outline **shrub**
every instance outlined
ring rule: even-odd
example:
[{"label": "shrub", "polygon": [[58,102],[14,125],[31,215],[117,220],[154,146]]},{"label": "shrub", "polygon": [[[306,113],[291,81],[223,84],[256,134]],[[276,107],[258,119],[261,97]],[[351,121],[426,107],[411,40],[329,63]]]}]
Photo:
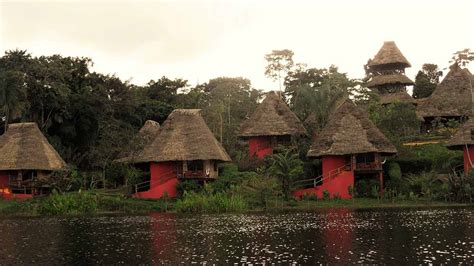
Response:
[{"label": "shrub", "polygon": [[180,181],[176,186],[178,193],[179,196],[183,196],[186,193],[194,192],[198,192],[202,191],[203,188],[201,184],[197,183],[199,182],[195,180],[183,180],[185,181]]},{"label": "shrub", "polygon": [[228,164],[223,164],[220,168],[220,173],[219,178],[209,185],[211,190],[215,192],[224,192],[240,184],[245,180],[247,180],[255,177],[258,175],[254,172],[240,172],[236,164],[226,163]]},{"label": "shrub", "polygon": [[231,194],[225,193],[207,194],[203,193],[186,193],[183,197],[176,202],[176,211],[184,213],[194,213],[211,212],[215,213],[228,212],[244,211],[248,208],[247,204],[240,195]]},{"label": "shrub", "polygon": [[327,200],[330,199],[330,192],[328,190],[324,190],[323,193],[323,200]]},{"label": "shrub", "polygon": [[40,214],[53,215],[61,215],[80,214],[93,213],[97,211],[98,207],[98,202],[97,195],[90,192],[84,192],[61,194],[54,192],[50,195],[38,205],[38,211]]}]

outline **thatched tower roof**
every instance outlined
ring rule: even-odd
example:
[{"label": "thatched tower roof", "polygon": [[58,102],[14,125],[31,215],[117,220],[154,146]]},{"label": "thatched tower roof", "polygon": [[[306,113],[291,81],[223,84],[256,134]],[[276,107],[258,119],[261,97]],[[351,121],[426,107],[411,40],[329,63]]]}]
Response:
[{"label": "thatched tower roof", "polygon": [[401,91],[399,92],[380,94],[379,97],[380,97],[380,101],[379,102],[383,105],[395,103],[406,103],[415,104],[417,103],[414,98],[413,98],[405,91]]},{"label": "thatched tower roof", "polygon": [[317,129],[320,125],[319,119],[318,118],[315,112],[311,112],[304,121],[303,123],[306,129],[313,131]]},{"label": "thatched tower roof", "polygon": [[298,135],[307,135],[306,130],[300,120],[278,96],[275,92],[268,92],[265,98],[248,120],[244,121],[241,125],[239,135],[241,137],[264,136]]},{"label": "thatched tower roof", "polygon": [[403,67],[411,67],[411,65],[408,61],[404,56],[396,45],[394,41],[386,41],[378,52],[368,65],[371,68],[376,68],[380,66],[387,65],[399,65]]},{"label": "thatched tower roof", "polygon": [[395,154],[397,151],[393,145],[376,126],[372,123],[367,114],[362,108],[358,107],[351,101],[348,98],[331,116],[329,121],[309,150],[307,156],[310,157],[319,157],[329,155],[344,155],[374,152],[379,152],[383,154]]},{"label": "thatched tower roof", "polygon": [[446,146],[451,149],[461,149],[466,145],[474,145],[474,119],[470,118],[460,126],[460,127],[454,136],[448,142]]},{"label": "thatched tower roof", "polygon": [[372,77],[370,81],[367,84],[367,88],[372,88],[384,85],[394,85],[398,84],[403,85],[414,85],[413,81],[403,74],[391,74],[387,75],[379,75]]},{"label": "thatched tower roof", "polygon": [[417,111],[420,116],[425,117],[451,117],[470,116],[473,102],[472,101],[472,86],[474,83],[474,76],[466,69],[461,69],[460,67],[454,66],[448,73],[441,83],[437,86],[432,95],[422,101],[418,101],[418,106]]},{"label": "thatched tower roof", "polygon": [[160,130],[160,126],[158,122],[151,120],[147,120],[140,130],[136,136],[133,141],[134,147],[129,151],[120,153],[118,157],[115,161],[120,162],[134,162],[138,158],[139,158],[145,147],[149,145],[155,139],[158,134]]},{"label": "thatched tower roof", "polygon": [[19,123],[15,124],[9,124],[7,132],[0,137],[0,170],[59,170],[66,168],[66,164],[39,129],[36,123]]},{"label": "thatched tower roof", "polygon": [[208,160],[231,161],[229,156],[221,145],[216,139],[202,118],[200,109],[176,109],[169,115],[167,119],[162,125],[160,131],[151,144],[146,147],[141,155],[137,158],[136,162],[151,162],[174,161],[199,160]]}]

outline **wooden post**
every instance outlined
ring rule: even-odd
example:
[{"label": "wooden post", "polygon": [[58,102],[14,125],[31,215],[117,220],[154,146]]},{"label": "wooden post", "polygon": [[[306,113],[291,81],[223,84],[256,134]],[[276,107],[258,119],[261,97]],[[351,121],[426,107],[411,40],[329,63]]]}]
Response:
[{"label": "wooden post", "polygon": [[380,192],[380,195],[383,196],[383,191],[384,193],[383,186],[383,171],[382,171],[380,172],[379,173]]}]

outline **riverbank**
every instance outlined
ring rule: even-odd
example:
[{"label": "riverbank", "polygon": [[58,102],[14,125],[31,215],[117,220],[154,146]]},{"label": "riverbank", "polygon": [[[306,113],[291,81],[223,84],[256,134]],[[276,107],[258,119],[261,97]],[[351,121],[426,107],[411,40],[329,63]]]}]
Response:
[{"label": "riverbank", "polygon": [[[59,194],[25,200],[0,200],[0,216],[37,216],[60,215],[86,215],[109,214],[113,213],[120,214],[144,214],[152,212],[157,212],[186,213],[188,212],[175,207],[177,201],[168,199],[156,200],[137,199],[123,196],[124,195],[105,195],[95,192],[83,192],[81,193],[71,193],[60,195]],[[240,209],[237,211],[200,209],[196,211],[188,211],[196,213],[237,212],[261,212],[266,211],[270,212],[287,211],[306,211],[336,208],[363,209],[402,208],[448,207],[459,207],[474,206],[470,204],[456,203],[440,201],[431,201],[422,199],[414,200],[396,200],[365,198],[358,198],[349,200],[338,199],[324,200],[312,200],[290,201],[276,200],[268,202],[267,208],[247,206],[245,209]]]}]

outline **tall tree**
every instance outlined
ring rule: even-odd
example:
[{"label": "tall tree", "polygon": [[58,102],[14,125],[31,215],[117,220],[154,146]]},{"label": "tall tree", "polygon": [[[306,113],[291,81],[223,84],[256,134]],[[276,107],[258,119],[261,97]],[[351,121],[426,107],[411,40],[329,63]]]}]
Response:
[{"label": "tall tree", "polygon": [[284,74],[285,76],[290,71],[294,64],[293,59],[294,54],[293,51],[286,49],[282,50],[273,50],[271,54],[266,54],[265,57],[267,64],[265,71],[265,75],[275,81],[279,81],[279,89],[282,93],[282,84],[281,80]]},{"label": "tall tree", "polygon": [[440,78],[443,74],[443,72],[439,70],[437,64],[424,64],[421,69],[417,74],[415,80],[415,84],[413,90],[413,98],[417,99],[429,97],[435,89],[437,85],[440,81]]},{"label": "tall tree", "polygon": [[3,114],[4,124],[4,131],[7,131],[9,122],[12,117],[16,117],[20,116],[20,113],[25,109],[26,105],[25,99],[26,97],[26,93],[23,76],[21,72],[15,71],[5,71],[2,69],[0,69],[0,104],[1,110]]}]

